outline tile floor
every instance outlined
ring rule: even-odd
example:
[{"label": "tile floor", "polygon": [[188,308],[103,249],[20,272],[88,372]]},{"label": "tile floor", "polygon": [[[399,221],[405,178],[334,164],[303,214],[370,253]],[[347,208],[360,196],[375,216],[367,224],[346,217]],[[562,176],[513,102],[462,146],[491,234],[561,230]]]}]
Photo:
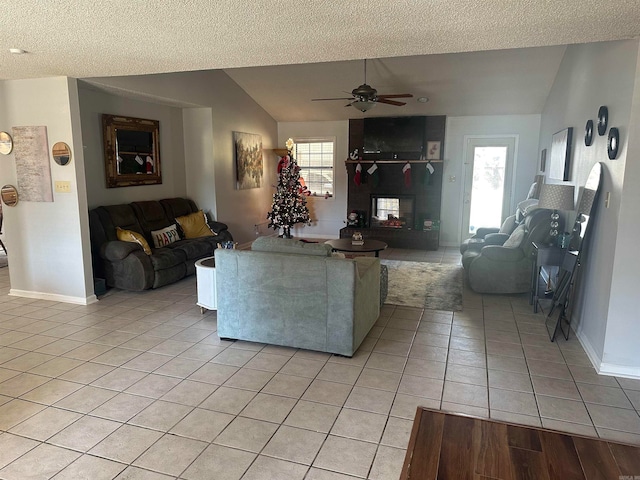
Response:
[{"label": "tile floor", "polygon": [[[335,480],[356,478],[397,479],[403,462],[415,410],[417,405],[640,444],[640,381],[597,376],[577,340],[549,343],[541,315],[531,314],[526,296],[481,296],[465,289],[463,312],[428,311],[385,305],[375,327],[353,358],[244,342],[221,341],[216,334],[216,312],[201,313],[195,304],[195,277],[156,291],[137,293],[113,291],[96,304],[80,306],[8,296],[8,268],[0,269],[0,479],[73,479],[286,479]],[[421,256],[447,263],[460,262],[453,248],[431,253],[388,250],[385,257],[420,261]]]}]

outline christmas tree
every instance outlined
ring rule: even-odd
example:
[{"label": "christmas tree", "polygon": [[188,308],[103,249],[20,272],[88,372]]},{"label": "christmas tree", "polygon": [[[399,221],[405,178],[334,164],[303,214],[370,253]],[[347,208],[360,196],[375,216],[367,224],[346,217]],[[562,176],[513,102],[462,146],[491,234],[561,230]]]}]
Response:
[{"label": "christmas tree", "polygon": [[309,209],[306,205],[306,195],[308,195],[306,188],[302,186],[300,175],[300,168],[294,158],[290,154],[281,157],[278,167],[278,184],[276,187],[276,191],[273,196],[272,210],[266,215],[269,220],[268,228],[278,229],[282,228],[283,232],[282,236],[286,238],[291,238],[290,230],[292,226],[298,223],[310,223]]}]

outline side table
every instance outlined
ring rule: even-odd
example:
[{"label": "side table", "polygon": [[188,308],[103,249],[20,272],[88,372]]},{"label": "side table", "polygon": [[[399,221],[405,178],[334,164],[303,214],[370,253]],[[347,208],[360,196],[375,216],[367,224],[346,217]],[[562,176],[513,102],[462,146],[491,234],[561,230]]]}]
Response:
[{"label": "side table", "polygon": [[544,266],[561,266],[566,252],[566,250],[560,247],[552,245],[539,245],[532,241],[533,250],[532,252],[533,266],[531,280],[530,302],[533,306],[533,312],[537,314],[538,308],[539,288],[541,268]]},{"label": "side table", "polygon": [[217,310],[216,276],[215,265],[215,257],[206,257],[195,262],[197,287],[197,305],[201,307],[201,313],[204,314],[205,310]]}]

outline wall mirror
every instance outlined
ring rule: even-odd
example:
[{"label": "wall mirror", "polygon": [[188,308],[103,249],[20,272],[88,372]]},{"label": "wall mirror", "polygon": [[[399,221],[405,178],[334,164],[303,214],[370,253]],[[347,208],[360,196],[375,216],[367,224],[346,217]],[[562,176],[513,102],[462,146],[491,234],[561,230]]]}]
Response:
[{"label": "wall mirror", "polygon": [[[572,301],[576,294],[578,275],[585,250],[588,246],[588,239],[593,221],[593,217],[596,212],[598,195],[600,190],[602,174],[602,163],[596,163],[592,168],[584,186],[580,188],[579,196],[576,209],[576,217],[572,231],[569,246],[561,265],[553,297],[551,308],[546,318],[545,323],[551,341],[553,342],[559,331],[568,340],[570,332]],[[559,310],[557,318],[554,322],[553,315],[556,309]]]},{"label": "wall mirror", "polygon": [[106,177],[107,188],[143,185],[162,184],[159,144],[159,121],[103,114],[102,116]]},{"label": "wall mirror", "polygon": [[0,196],[4,204],[11,207],[15,206],[18,202],[18,192],[16,188],[12,185],[4,185],[0,190]]},{"label": "wall mirror", "polygon": [[10,154],[13,148],[13,141],[11,135],[4,131],[0,131],[0,154],[6,155]]},{"label": "wall mirror", "polygon": [[66,143],[62,142],[58,142],[53,145],[52,150],[52,155],[55,162],[59,165],[64,166],[69,164],[71,160],[71,151],[69,147]]},{"label": "wall mirror", "polygon": [[593,209],[597,194],[601,183],[602,167],[601,163],[596,163],[592,168],[583,188],[580,189],[576,210],[576,217],[571,235],[569,250],[580,251],[588,229],[590,219],[593,213]]}]

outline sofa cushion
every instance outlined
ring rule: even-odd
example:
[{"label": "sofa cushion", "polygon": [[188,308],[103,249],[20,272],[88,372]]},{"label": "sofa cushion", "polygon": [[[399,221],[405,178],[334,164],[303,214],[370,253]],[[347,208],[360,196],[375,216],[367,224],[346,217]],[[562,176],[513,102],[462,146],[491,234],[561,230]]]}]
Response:
[{"label": "sofa cushion", "polygon": [[209,242],[198,239],[187,239],[172,244],[167,247],[173,250],[179,250],[183,252],[188,260],[196,260],[205,257],[214,255],[214,251],[215,247]]},{"label": "sofa cushion", "polygon": [[118,240],[126,242],[131,242],[139,244],[147,255],[151,255],[152,251],[148,243],[144,237],[140,234],[136,232],[129,230],[119,228],[121,227],[116,227],[116,232]]},{"label": "sofa cushion", "polygon": [[184,216],[198,211],[199,210],[194,202],[189,199],[177,197],[178,198],[173,198],[163,199],[159,202],[162,206],[168,219],[174,219],[180,216]]},{"label": "sofa cushion", "polygon": [[332,249],[329,245],[322,243],[308,243],[293,239],[289,239],[274,237],[258,237],[253,243],[251,249],[255,251],[294,254],[302,255],[323,256],[327,257],[331,255]]},{"label": "sofa cushion", "polygon": [[177,241],[181,239],[178,233],[176,223],[170,226],[159,230],[151,231],[151,236],[153,240],[155,248],[161,248]]},{"label": "sofa cushion", "polygon": [[161,249],[156,249],[150,257],[153,267],[155,271],[161,270],[177,266],[183,264],[186,260],[186,253],[182,250],[166,248],[159,248]]},{"label": "sofa cushion", "polygon": [[100,220],[104,225],[106,236],[108,241],[117,240],[117,237],[115,227],[119,227],[125,229],[137,232],[142,234],[144,233],[132,207],[127,204],[100,207],[97,208],[96,211]]},{"label": "sofa cushion", "polygon": [[155,230],[161,230],[175,223],[174,218],[168,217],[159,201],[138,201],[130,204],[135,213],[142,228],[142,232],[148,240],[151,240],[151,232]]},{"label": "sofa cushion", "polygon": [[526,230],[524,225],[519,225],[510,236],[504,243],[503,246],[509,248],[518,248],[521,246],[524,239],[526,235]]},{"label": "sofa cushion", "polygon": [[201,237],[212,236],[214,235],[207,223],[206,217],[203,211],[201,210],[184,216],[176,217],[176,221],[180,227],[186,239],[192,239]]}]

